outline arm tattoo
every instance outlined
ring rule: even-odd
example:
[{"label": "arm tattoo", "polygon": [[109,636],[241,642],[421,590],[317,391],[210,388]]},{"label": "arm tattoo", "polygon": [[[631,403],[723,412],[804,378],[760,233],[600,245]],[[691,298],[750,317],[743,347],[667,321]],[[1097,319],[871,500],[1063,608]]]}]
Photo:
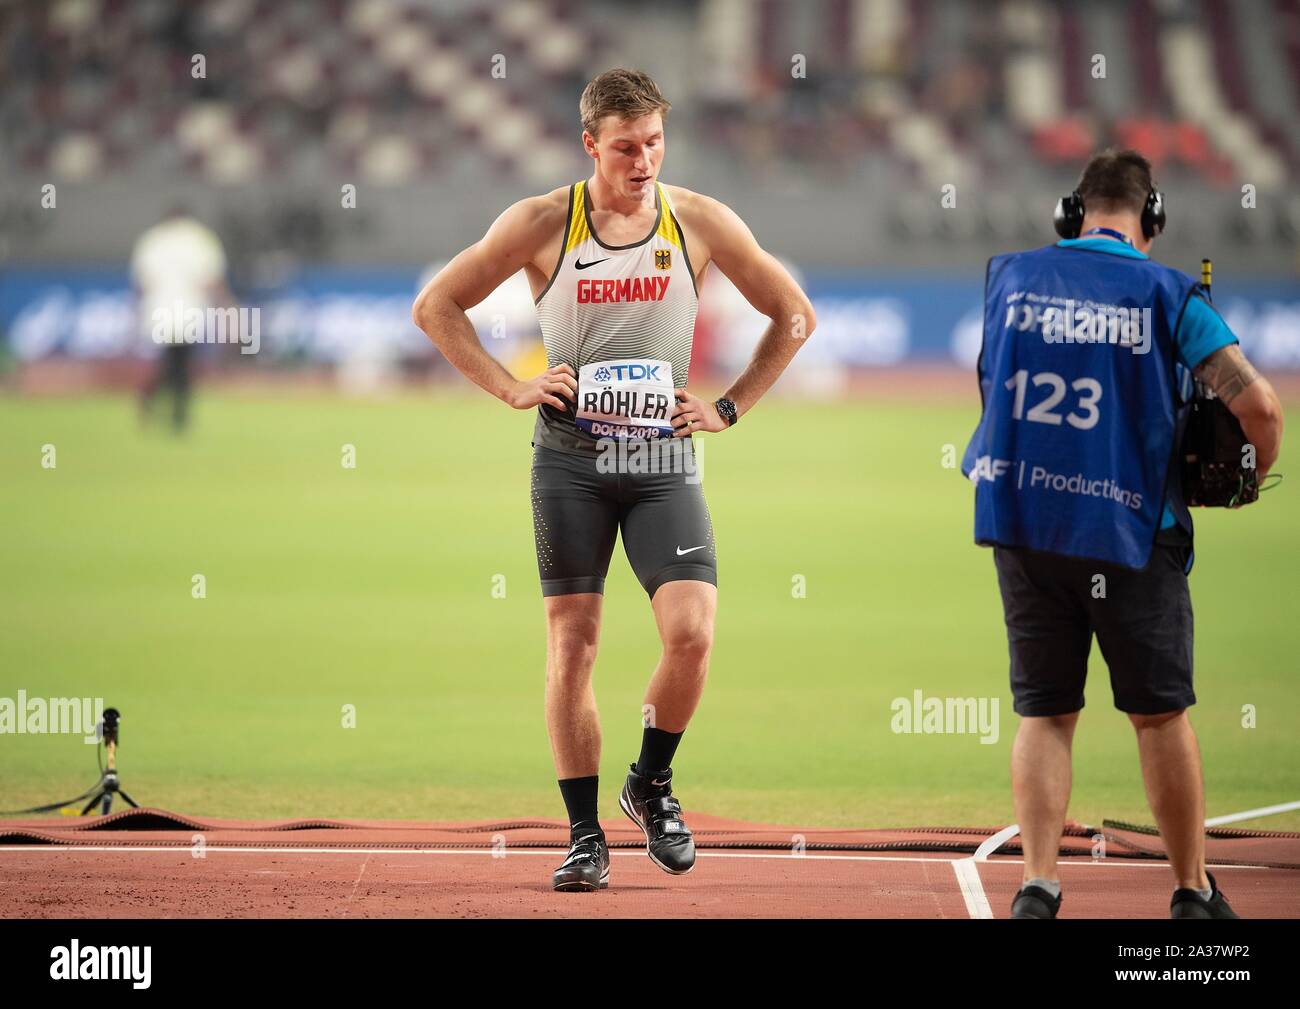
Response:
[{"label": "arm tattoo", "polygon": [[1205,383],[1226,406],[1248,386],[1259,378],[1258,373],[1243,355],[1239,346],[1235,344],[1218,349],[1195,369],[1196,378]]}]

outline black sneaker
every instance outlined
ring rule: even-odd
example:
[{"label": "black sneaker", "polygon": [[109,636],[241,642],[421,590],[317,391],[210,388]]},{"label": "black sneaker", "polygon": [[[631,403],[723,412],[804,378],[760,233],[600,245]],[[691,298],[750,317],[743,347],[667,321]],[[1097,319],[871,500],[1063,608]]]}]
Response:
[{"label": "black sneaker", "polygon": [[1016,919],[1055,919],[1063,898],[1059,895],[1054,897],[1041,887],[1031,885],[1020,888],[1013,900],[1011,918]]},{"label": "black sneaker", "polygon": [[681,817],[682,809],[680,803],[671,793],[671,768],[655,776],[643,776],[637,773],[635,765],[631,765],[628,777],[620,796],[620,805],[626,815],[642,829],[647,841],[647,852],[651,860],[667,873],[685,874],[693,868],[696,853],[692,835]]},{"label": "black sneaker", "polygon": [[583,892],[607,888],[610,862],[608,850],[603,834],[593,833],[573,839],[566,859],[553,873],[553,890],[566,892]]},{"label": "black sneaker", "polygon": [[1238,919],[1239,917],[1233,910],[1220,890],[1212,874],[1206,873],[1212,889],[1211,897],[1207,900],[1194,889],[1176,889],[1171,900],[1171,918]]}]

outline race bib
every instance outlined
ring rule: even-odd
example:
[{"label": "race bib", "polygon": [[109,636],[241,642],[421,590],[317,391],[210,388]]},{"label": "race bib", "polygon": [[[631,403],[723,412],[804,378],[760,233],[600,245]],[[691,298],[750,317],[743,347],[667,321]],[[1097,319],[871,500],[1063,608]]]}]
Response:
[{"label": "race bib", "polygon": [[650,359],[623,359],[591,363],[580,368],[576,422],[579,428],[597,438],[639,439],[648,440],[672,437],[670,417],[675,399],[671,362]]}]

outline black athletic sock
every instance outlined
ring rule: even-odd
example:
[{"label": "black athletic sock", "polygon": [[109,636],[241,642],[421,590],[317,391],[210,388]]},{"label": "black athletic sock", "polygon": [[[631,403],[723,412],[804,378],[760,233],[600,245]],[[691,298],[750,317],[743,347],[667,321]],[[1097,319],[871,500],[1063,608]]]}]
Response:
[{"label": "black athletic sock", "polygon": [[604,836],[598,821],[598,775],[577,778],[559,779],[558,783],[567,811],[571,828],[571,837],[576,837],[580,834],[598,833]]},{"label": "black athletic sock", "polygon": [[671,733],[655,728],[648,727],[643,730],[643,739],[640,755],[636,764],[636,772],[643,776],[658,774],[669,769],[678,746],[684,733]]}]

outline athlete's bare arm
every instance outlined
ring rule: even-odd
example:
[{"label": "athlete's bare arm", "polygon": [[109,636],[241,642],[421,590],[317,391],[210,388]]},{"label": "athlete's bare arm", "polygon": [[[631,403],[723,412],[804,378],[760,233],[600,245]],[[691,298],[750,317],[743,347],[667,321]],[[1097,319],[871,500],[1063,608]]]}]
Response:
[{"label": "athlete's bare arm", "polygon": [[1195,370],[1196,376],[1212,390],[1238,419],[1249,442],[1255,447],[1257,471],[1261,478],[1266,475],[1276,461],[1280,449],[1283,421],[1281,404],[1270,383],[1251,366],[1238,345],[1232,344],[1213,352]]},{"label": "athlete's bare arm", "polygon": [[547,254],[553,267],[567,214],[567,188],[544,196],[529,198],[510,206],[491,226],[483,239],[461,252],[425,286],[414,303],[412,315],[416,325],[425,332],[454,367],[476,384],[516,409],[528,409],[544,402],[562,410],[566,407],[560,397],[576,398],[577,379],[569,365],[559,365],[532,379],[517,380],[484,349],[466,313],[517,271],[525,270],[535,291],[545,282]]},{"label": "athlete's bare arm", "polygon": [[[674,187],[675,207],[696,263],[701,263],[700,276],[712,262],[727,276],[755,309],[772,319],[746,369],[724,394],[736,404],[738,415],[744,415],[772,386],[815,327],[815,314],[810,300],[779,261],[760,246],[747,226],[730,208],[716,200]],[[719,431],[726,427],[713,406],[679,389],[679,402],[673,422],[683,422],[678,434],[685,436],[690,419],[701,421],[694,430]]]}]

